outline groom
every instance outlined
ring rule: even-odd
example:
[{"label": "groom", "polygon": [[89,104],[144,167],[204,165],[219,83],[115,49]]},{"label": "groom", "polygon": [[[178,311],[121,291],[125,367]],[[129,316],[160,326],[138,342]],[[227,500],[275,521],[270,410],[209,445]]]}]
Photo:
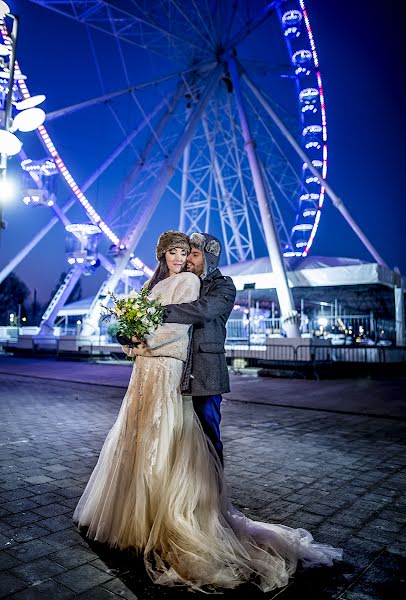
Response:
[{"label": "groom", "polygon": [[190,238],[191,250],[187,258],[187,270],[196,274],[201,280],[200,299],[190,303],[166,305],[165,310],[164,322],[171,323],[193,324],[193,332],[190,351],[185,367],[182,385],[184,393],[191,393],[194,409],[201,423],[203,430],[214,446],[223,465],[223,447],[220,437],[220,425],[221,417],[220,406],[223,393],[229,392],[229,376],[225,353],[226,323],[234,305],[236,290],[231,278],[223,276],[218,268],[221,246],[217,238],[207,233],[193,233]]}]

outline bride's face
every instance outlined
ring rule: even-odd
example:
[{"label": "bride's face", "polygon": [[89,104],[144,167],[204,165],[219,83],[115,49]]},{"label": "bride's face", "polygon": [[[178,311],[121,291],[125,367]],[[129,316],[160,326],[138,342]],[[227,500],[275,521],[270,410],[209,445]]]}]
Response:
[{"label": "bride's face", "polygon": [[183,269],[186,263],[187,254],[188,254],[186,250],[179,248],[175,248],[168,250],[165,254],[166,263],[168,267],[170,276],[180,273]]}]

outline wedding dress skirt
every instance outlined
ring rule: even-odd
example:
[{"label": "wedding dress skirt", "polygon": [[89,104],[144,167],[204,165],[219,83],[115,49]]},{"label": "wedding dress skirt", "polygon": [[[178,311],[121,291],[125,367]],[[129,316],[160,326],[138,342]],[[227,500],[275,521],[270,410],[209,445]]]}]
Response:
[{"label": "wedding dress skirt", "polygon": [[332,565],[333,559],[341,559],[341,550],[315,542],[307,530],[253,521],[234,508],[228,499],[224,474],[214,449],[208,441],[194,412],[191,399],[180,396],[179,385],[183,364],[180,359],[165,357],[148,358],[139,355],[117,419],[105,441],[96,466],[74,513],[74,521],[81,527],[86,527],[89,538],[123,549],[133,549],[142,554],[148,574],[157,584],[184,585],[196,590],[213,591],[219,588],[233,588],[245,581],[256,583],[264,591],[284,586],[295,571],[299,560],[305,566]]}]

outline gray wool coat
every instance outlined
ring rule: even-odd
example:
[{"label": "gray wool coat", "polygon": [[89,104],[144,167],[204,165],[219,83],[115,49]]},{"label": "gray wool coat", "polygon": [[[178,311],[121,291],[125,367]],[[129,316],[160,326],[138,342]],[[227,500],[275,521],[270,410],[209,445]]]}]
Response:
[{"label": "gray wool coat", "polygon": [[190,393],[194,396],[207,396],[221,394],[230,391],[229,384],[229,376],[224,347],[226,336],[226,323],[233,308],[236,294],[236,289],[231,278],[222,275],[219,269],[216,269],[201,282],[200,298],[194,302],[181,304],[166,305],[164,321],[170,323],[192,324],[192,338],[189,350],[189,354],[184,373],[185,377],[182,385],[184,393]]}]

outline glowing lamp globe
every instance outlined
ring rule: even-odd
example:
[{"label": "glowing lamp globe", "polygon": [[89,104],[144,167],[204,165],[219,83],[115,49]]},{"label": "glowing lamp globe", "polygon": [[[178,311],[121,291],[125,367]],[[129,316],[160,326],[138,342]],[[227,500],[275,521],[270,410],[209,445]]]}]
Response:
[{"label": "glowing lamp globe", "polygon": [[7,14],[10,14],[10,9],[7,3],[3,1],[0,1],[0,18],[4,18]]},{"label": "glowing lamp globe", "polygon": [[42,109],[38,108],[29,108],[17,114],[13,121],[13,130],[19,130],[23,132],[27,132],[32,131],[38,128],[45,120],[46,114]]},{"label": "glowing lamp globe", "polygon": [[12,198],[15,194],[16,192],[16,188],[14,182],[7,178],[6,179],[2,178],[0,180],[0,198],[3,200],[8,200]]},{"label": "glowing lamp globe", "polygon": [[46,98],[46,96],[42,94],[39,95],[31,96],[21,101],[15,103],[15,106],[17,110],[24,110],[30,108],[35,107],[42,103]]},{"label": "glowing lamp globe", "polygon": [[22,147],[22,142],[12,133],[8,131],[0,129],[0,153],[3,153],[9,156],[15,155],[19,153]]}]

